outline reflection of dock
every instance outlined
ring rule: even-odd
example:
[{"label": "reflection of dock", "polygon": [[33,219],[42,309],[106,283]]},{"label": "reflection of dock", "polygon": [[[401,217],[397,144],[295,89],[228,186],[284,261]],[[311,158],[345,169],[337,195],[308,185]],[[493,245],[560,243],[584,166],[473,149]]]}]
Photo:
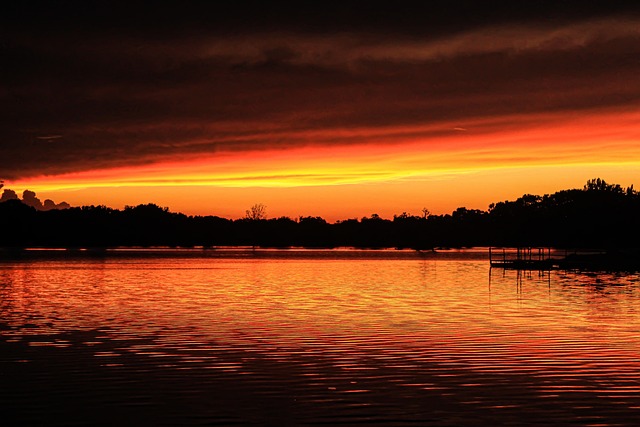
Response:
[{"label": "reflection of dock", "polygon": [[559,259],[553,258],[551,254],[551,249],[539,247],[535,248],[530,247],[524,248],[490,248],[489,249],[490,266],[505,269],[530,270],[549,270],[553,268],[557,268]]}]

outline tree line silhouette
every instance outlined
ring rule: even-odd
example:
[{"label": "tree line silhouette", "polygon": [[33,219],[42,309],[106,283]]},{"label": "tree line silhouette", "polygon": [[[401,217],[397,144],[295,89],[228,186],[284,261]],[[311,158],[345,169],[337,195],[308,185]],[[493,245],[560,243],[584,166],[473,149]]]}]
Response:
[{"label": "tree line silhouette", "polygon": [[267,219],[264,205],[255,205],[248,210],[245,218],[234,220],[213,216],[189,216],[152,204],[145,204],[120,210],[102,206],[88,206],[46,210],[37,210],[17,199],[0,202],[0,220],[2,225],[0,247],[92,247],[143,246],[195,247],[237,246],[286,247],[294,246],[327,248],[345,246],[364,248],[408,248],[424,250],[440,247],[503,246],[534,246],[610,248],[637,248],[640,237],[640,195],[633,187],[625,188],[598,178],[588,181],[583,189],[564,190],[542,196],[526,194],[516,200],[492,203],[486,211],[461,207],[449,214],[431,215],[425,208],[420,216],[403,213],[386,220],[375,214],[359,219],[350,219],[329,223],[321,217],[306,216],[295,219],[284,217]]}]

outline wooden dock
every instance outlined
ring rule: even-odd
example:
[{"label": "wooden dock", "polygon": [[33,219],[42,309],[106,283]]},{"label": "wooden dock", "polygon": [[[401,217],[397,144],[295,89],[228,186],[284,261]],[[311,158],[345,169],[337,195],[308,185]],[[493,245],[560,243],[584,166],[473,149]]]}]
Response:
[{"label": "wooden dock", "polygon": [[516,248],[497,248],[489,247],[490,266],[498,268],[524,270],[549,270],[558,266],[558,259],[552,257],[551,248],[536,247]]},{"label": "wooden dock", "polygon": [[517,270],[547,270],[558,269],[571,271],[576,270],[599,271],[640,271],[640,249],[631,249],[611,251],[606,251],[598,249],[590,249],[554,250],[550,248],[536,247],[514,248],[499,248],[489,247],[490,267]]}]

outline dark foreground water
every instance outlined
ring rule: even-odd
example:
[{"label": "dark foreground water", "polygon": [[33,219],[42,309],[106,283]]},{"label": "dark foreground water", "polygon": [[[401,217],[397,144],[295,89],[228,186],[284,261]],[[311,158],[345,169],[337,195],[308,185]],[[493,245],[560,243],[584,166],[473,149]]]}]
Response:
[{"label": "dark foreground water", "polygon": [[490,270],[484,251],[442,253],[335,251],[217,251],[125,251],[89,256],[61,252],[0,259],[0,426],[168,425],[286,425],[347,424],[463,426],[468,425],[568,425],[592,426],[637,425],[640,419],[640,274],[583,274],[563,272],[520,274],[514,271]]}]

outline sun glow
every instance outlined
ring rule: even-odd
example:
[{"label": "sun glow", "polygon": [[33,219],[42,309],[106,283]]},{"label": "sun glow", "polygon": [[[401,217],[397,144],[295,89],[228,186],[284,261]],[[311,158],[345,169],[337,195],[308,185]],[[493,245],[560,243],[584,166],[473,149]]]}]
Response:
[{"label": "sun glow", "polygon": [[[360,188],[364,194],[375,188],[388,199],[385,204],[393,204],[398,195],[410,188],[414,199],[423,199],[425,194],[433,194],[433,184],[454,186],[466,182],[455,194],[443,194],[442,206],[449,207],[482,200],[482,209],[515,181],[522,186],[512,196],[535,191],[543,181],[554,183],[553,191],[575,184],[575,175],[568,181],[567,168],[581,169],[580,181],[616,170],[615,176],[608,179],[624,178],[622,184],[636,182],[640,176],[640,132],[637,126],[640,121],[640,112],[604,113],[559,118],[553,115],[507,117],[416,127],[370,129],[301,133],[289,136],[300,140],[298,148],[257,150],[246,152],[229,151],[172,160],[162,159],[149,164],[33,178],[9,184],[19,190],[27,188],[54,196],[85,195],[77,198],[69,196],[75,204],[97,203],[86,196],[93,189],[116,189],[125,196],[135,189],[154,201],[154,195],[161,196],[165,187],[200,194],[204,191],[244,190],[247,200],[231,202],[244,204],[264,194],[305,187],[308,194],[319,193],[318,188],[333,188],[337,197],[328,199],[322,211],[327,212],[326,204],[345,207],[342,217],[350,215],[344,199],[336,187]],[[177,201],[169,203],[177,210],[204,213],[195,199],[186,204]],[[484,187],[478,188],[472,182],[485,176]],[[511,177],[501,182],[501,170],[510,171]],[[311,211],[310,203],[299,201]],[[287,215],[296,213],[283,211]]]}]

